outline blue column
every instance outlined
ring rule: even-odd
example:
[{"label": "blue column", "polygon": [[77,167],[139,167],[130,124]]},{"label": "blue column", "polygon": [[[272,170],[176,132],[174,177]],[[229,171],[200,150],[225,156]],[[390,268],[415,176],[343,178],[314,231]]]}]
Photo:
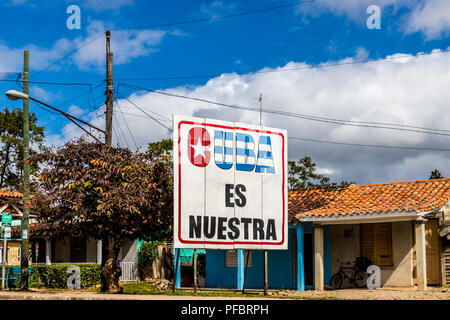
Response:
[{"label": "blue column", "polygon": [[[176,269],[177,269],[176,274],[175,288],[179,289],[181,286],[181,262],[180,264],[181,256],[182,255],[178,256],[178,253],[180,249],[179,248],[175,248],[174,260],[175,258],[174,265]],[[177,262],[177,257],[178,257],[178,261]],[[177,263],[177,267],[176,265]]]},{"label": "blue column", "polygon": [[242,290],[244,285],[244,250],[237,250],[237,288],[238,290]]},{"label": "blue column", "polygon": [[305,289],[305,284],[304,263],[304,233],[303,226],[301,223],[296,226],[297,238],[297,290],[300,291],[304,291]]}]

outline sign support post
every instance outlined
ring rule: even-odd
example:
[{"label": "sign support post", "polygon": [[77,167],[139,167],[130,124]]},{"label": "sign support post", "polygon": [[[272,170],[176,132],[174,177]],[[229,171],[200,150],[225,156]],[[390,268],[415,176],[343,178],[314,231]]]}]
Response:
[{"label": "sign support post", "polygon": [[2,290],[4,290],[5,286],[6,271],[7,255],[7,238],[11,236],[10,233],[11,229],[10,228],[12,221],[12,214],[6,212],[2,212],[2,232],[3,240],[2,261]]},{"label": "sign support post", "polygon": [[2,289],[3,291],[5,286],[6,268],[6,263],[7,245],[7,239],[5,235],[3,235],[3,242],[2,259]]},{"label": "sign support post", "polygon": [[176,287],[178,287],[178,285],[177,285],[180,281],[178,274],[179,272],[178,267],[179,269],[180,260],[179,262],[180,256],[180,249],[178,248],[175,249],[175,254],[176,258],[175,259],[174,276],[174,281],[172,291],[174,292]]},{"label": "sign support post", "polygon": [[194,271],[194,293],[197,293],[197,251],[198,250],[194,249],[193,257]]}]

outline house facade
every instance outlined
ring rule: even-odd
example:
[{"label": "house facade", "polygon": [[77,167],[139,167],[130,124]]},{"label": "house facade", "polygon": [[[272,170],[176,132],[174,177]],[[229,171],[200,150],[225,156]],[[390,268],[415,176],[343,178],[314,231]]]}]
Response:
[{"label": "house facade", "polygon": [[[439,179],[364,185],[352,185],[343,187],[311,188],[289,192],[289,228],[288,249],[283,251],[268,251],[269,288],[288,288],[300,290],[310,289],[323,290],[330,282],[331,277],[339,270],[340,262],[353,261],[362,256],[370,259],[372,263],[380,267],[382,286],[425,288],[429,285],[444,285],[450,282],[450,265],[445,258],[450,256],[450,179]],[[263,266],[263,256],[261,251],[244,252],[240,250],[232,251],[207,250],[207,273],[206,283],[207,287],[262,288],[264,283]]]},{"label": "house facade", "polygon": [[[29,234],[29,258],[31,263],[51,264],[56,263],[101,263],[101,241],[95,239],[90,237],[73,237],[69,236],[59,237],[52,236],[49,232],[46,224],[38,223],[34,215],[30,215]],[[22,214],[21,209],[23,195],[18,192],[0,189],[0,206],[1,212],[5,211],[12,212],[13,220],[22,220]],[[21,244],[20,237],[20,227],[13,227],[13,237],[8,242],[7,262],[11,265],[19,265]],[[125,240],[118,255],[121,262],[136,262],[138,245],[136,240]],[[0,253],[3,253],[3,240],[0,244]]]}]

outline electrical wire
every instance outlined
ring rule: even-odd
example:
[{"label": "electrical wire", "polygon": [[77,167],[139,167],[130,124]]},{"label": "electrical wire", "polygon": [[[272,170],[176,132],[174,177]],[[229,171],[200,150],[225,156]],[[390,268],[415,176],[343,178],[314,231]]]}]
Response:
[{"label": "electrical wire", "polygon": [[[47,133],[46,136],[50,135],[59,130],[61,130],[62,126],[61,126]],[[66,135],[74,131],[75,130],[80,129],[77,127],[75,127],[64,133],[64,135]],[[46,142],[50,144],[51,142],[55,141],[55,140],[60,138],[60,136],[58,136]],[[103,116],[103,114],[100,115],[90,120],[95,120]]]},{"label": "electrical wire", "polygon": [[137,145],[133,135],[130,129],[127,121],[122,111],[118,101],[117,97],[113,95],[116,103],[116,105],[120,112],[124,121],[129,133],[133,141],[134,145],[136,148],[137,150]]},{"label": "electrical wire", "polygon": [[[122,110],[122,113],[127,115],[134,116],[138,117],[151,119],[151,118],[145,115],[136,114],[132,113],[124,112]],[[158,119],[157,120],[165,122],[170,122],[173,120]]]},{"label": "electrical wire", "polygon": [[165,125],[149,114],[143,109],[135,104],[135,103],[128,98],[124,96],[119,95],[120,97],[125,99],[138,109],[145,114],[150,118],[165,128],[171,132],[173,131],[172,128],[170,128]]},{"label": "electrical wire", "polygon": [[353,61],[329,63],[291,68],[274,69],[270,70],[264,70],[244,72],[221,73],[198,75],[175,76],[167,77],[137,78],[120,78],[114,80],[118,81],[153,81],[176,80],[200,79],[205,78],[226,77],[241,76],[257,74],[276,73],[281,72],[298,71],[316,69],[321,69],[331,67],[336,67],[348,65],[377,62],[395,60],[436,54],[449,53],[450,49],[443,49],[443,50],[424,53],[426,52],[419,52],[413,55],[409,54],[392,56],[388,57],[373,59],[369,59]]},{"label": "electrical wire", "polygon": [[119,129],[119,130],[128,149],[130,148],[128,147],[130,147],[127,139],[124,133],[116,116],[115,117],[115,112],[113,112],[113,122],[114,120],[116,124]]},{"label": "electrical wire", "polygon": [[26,82],[32,84],[52,85],[69,86],[90,86],[93,85],[89,83],[73,82],[52,82],[32,81],[28,81],[13,79],[0,79],[0,82],[16,82],[24,83]]},{"label": "electrical wire", "polygon": [[35,74],[33,76],[34,78],[38,76],[40,74],[47,70],[61,61],[64,60],[70,56],[74,54],[84,47],[88,45],[98,39],[102,36],[105,35],[105,31],[101,33],[97,35],[97,36],[90,40],[85,42],[74,50],[55,61],[44,68],[40,70]]},{"label": "electrical wire", "polygon": [[175,26],[193,24],[225,19],[238,17],[243,16],[263,13],[297,6],[314,2],[318,0],[305,0],[303,1],[298,1],[281,5],[253,10],[243,12],[239,12],[231,14],[219,16],[215,16],[207,18],[202,18],[182,21],[170,23],[157,24],[151,25],[146,25],[130,27],[121,27],[109,29],[112,31],[121,30],[151,29],[156,28],[172,27]]},{"label": "electrical wire", "polygon": [[342,145],[358,147],[364,147],[383,148],[396,149],[407,150],[411,150],[434,151],[442,151],[449,152],[450,150],[450,149],[446,148],[441,148],[419,147],[406,147],[402,146],[382,145],[365,144],[353,143],[348,143],[344,142],[332,141],[313,139],[296,137],[292,137],[288,136],[288,139],[295,140],[310,142],[325,143],[329,144]]},{"label": "electrical wire", "polygon": [[230,108],[248,111],[257,112],[261,111],[267,113],[304,119],[312,121],[341,125],[360,127],[368,128],[385,129],[401,131],[446,136],[450,136],[450,133],[443,133],[446,132],[450,132],[449,130],[441,129],[434,129],[422,127],[388,123],[374,122],[359,122],[355,121],[320,117],[285,111],[272,109],[263,109],[252,107],[246,107],[238,105],[232,105],[215,101],[166,92],[140,87],[138,86],[121,83],[122,86],[150,92],[172,97],[202,102]]}]

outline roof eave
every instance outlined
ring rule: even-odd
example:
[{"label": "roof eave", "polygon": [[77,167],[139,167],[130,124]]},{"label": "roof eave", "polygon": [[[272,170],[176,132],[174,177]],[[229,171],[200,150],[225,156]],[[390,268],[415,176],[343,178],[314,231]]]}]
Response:
[{"label": "roof eave", "polygon": [[307,222],[311,222],[319,224],[341,224],[364,223],[390,222],[403,221],[411,221],[419,219],[428,214],[436,211],[437,209],[432,210],[423,212],[409,211],[383,212],[378,212],[362,214],[341,215],[325,216],[304,216],[296,219],[301,223]]}]

